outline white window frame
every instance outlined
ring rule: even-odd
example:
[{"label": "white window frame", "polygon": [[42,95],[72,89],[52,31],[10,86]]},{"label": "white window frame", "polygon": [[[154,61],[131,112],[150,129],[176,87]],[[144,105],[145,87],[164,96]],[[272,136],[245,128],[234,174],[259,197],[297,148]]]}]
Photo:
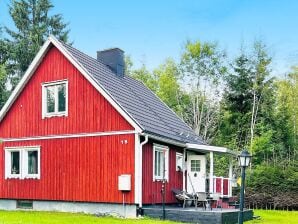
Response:
[{"label": "white window frame", "polygon": [[[22,154],[20,149],[19,148],[15,148],[11,147],[12,148],[5,148],[5,179],[12,178],[13,180],[13,178],[17,179],[21,179],[22,169]],[[19,174],[12,174],[11,171],[11,153],[13,152],[19,152]]]},{"label": "white window frame", "polygon": [[[176,152],[176,171],[180,171],[183,170],[184,163],[183,165],[184,162],[183,159],[183,154],[178,152]],[[178,164],[178,160],[181,159],[181,164]],[[178,166],[180,166],[181,170],[178,169]]]},{"label": "white window frame", "polygon": [[[162,145],[154,144],[153,147],[153,177],[153,181],[161,181],[163,180],[163,176],[162,172],[160,176],[155,175],[155,153],[156,151],[160,152],[164,152],[165,150],[165,180],[168,181],[169,181],[169,147]],[[162,170],[162,168],[160,169]]]},{"label": "white window frame", "polygon": [[[41,169],[40,164],[41,166],[40,146],[26,146],[22,147],[6,147],[4,148],[5,152],[5,179],[14,179],[12,178],[19,179],[40,179],[41,173]],[[38,161],[37,174],[29,174],[28,171],[28,152],[30,152],[31,151],[37,151],[38,153]],[[20,152],[20,165],[19,163],[20,174],[12,174],[11,171],[11,152]]]},{"label": "white window frame", "polygon": [[[58,81],[42,83],[42,119],[56,116],[68,116],[68,80],[60,80],[62,81]],[[47,93],[46,88],[51,86],[55,87],[54,98],[55,96],[55,108],[54,112],[47,113]],[[66,98],[65,101],[65,111],[61,112],[58,111],[58,90],[57,86],[63,84],[65,84]]]}]

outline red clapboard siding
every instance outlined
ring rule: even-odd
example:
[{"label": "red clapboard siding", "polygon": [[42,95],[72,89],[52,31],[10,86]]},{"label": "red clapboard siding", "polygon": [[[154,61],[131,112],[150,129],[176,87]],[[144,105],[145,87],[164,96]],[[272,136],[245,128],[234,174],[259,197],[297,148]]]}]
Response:
[{"label": "red clapboard siding", "polygon": [[[66,139],[60,139],[11,143],[2,143],[0,146],[0,161],[1,167],[4,167],[4,152],[3,148],[6,146],[35,146],[39,145],[41,148],[41,176],[40,180],[32,179],[18,180],[20,179],[4,179],[4,169],[0,174],[0,198],[19,199],[48,200],[77,201],[122,203],[122,194],[118,189],[118,176],[122,174],[131,174],[132,186],[134,186],[134,154],[131,148],[135,146],[134,139],[134,134],[129,135],[109,136]],[[125,195],[126,203],[134,203],[134,189]],[[123,140],[127,140],[127,144],[123,144]]]},{"label": "red clapboard siding", "polygon": [[[14,103],[10,110],[1,123],[0,132],[0,137],[19,137],[38,136],[58,134],[94,132],[104,131],[125,130],[133,130],[133,128],[112,106],[80,73],[64,56],[57,48],[52,47],[47,54],[31,78],[18,98]],[[68,117],[57,117],[42,119],[42,88],[41,83],[46,82],[54,81],[68,79],[69,91],[69,106]]]},{"label": "red clapboard siding", "polygon": [[[113,202],[122,203],[122,194],[118,190],[118,176],[122,174],[132,174],[132,186],[134,186],[134,135],[126,135],[45,140],[0,143],[0,198],[51,200],[79,201],[102,202]],[[0,138],[11,138],[78,133],[98,132],[124,130],[133,130],[133,128],[112,106],[55,47],[51,47],[47,54],[13,105],[0,124]],[[4,180],[4,146],[33,146],[36,145],[41,146],[41,180],[29,179],[24,180],[14,179]],[[41,83],[54,81],[68,79],[69,101],[68,117],[55,117],[42,119],[42,104],[41,100],[42,92]],[[134,203],[134,189],[125,196],[128,203]],[[121,140],[127,140],[128,144],[122,144]]]},{"label": "red clapboard siding", "polygon": [[[161,181],[153,181],[153,142],[149,142],[143,146],[143,179],[142,183],[143,199],[143,203],[146,204],[162,203],[162,197],[161,193],[162,185]],[[169,181],[166,185],[166,203],[175,203],[177,202],[172,192],[172,188],[181,189],[182,191],[183,181],[183,176],[182,172],[176,171],[176,152],[182,153],[182,148],[177,147],[168,145],[169,149]]]}]

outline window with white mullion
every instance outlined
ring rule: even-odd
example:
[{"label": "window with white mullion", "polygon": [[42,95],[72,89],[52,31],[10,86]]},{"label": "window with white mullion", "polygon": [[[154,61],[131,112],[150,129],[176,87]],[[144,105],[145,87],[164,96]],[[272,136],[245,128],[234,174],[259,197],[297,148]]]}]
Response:
[{"label": "window with white mullion", "polygon": [[67,116],[68,114],[68,82],[66,81],[60,81],[58,82],[46,83],[42,85],[42,108],[43,112],[42,114],[43,118],[47,117],[58,116]]},{"label": "window with white mullion", "polygon": [[5,148],[5,177],[6,179],[13,178],[22,179],[33,178],[40,179],[40,147],[38,146],[31,147],[9,147]]},{"label": "window with white mullion", "polygon": [[167,146],[154,145],[153,148],[153,171],[153,180],[161,180],[165,177],[166,180],[168,180],[168,176],[169,160],[168,161],[169,150]]}]

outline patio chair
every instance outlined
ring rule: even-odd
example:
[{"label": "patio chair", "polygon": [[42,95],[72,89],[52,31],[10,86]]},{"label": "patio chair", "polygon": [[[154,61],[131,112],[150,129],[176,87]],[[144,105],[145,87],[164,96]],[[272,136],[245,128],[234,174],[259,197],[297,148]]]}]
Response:
[{"label": "patio chair", "polygon": [[204,209],[206,210],[207,198],[207,194],[204,192],[198,192],[196,193],[197,199],[197,204],[202,204]]},{"label": "patio chair", "polygon": [[175,196],[175,197],[178,201],[180,203],[184,206],[182,207],[185,208],[187,204],[188,205],[190,206],[194,201],[195,208],[196,206],[197,208],[197,199],[196,195],[190,194],[184,191],[182,191],[178,189],[172,189],[172,191]]}]

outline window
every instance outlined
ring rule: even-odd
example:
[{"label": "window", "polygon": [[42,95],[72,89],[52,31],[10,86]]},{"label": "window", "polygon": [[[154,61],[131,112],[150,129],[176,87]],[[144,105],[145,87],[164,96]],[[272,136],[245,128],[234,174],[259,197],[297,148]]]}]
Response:
[{"label": "window", "polygon": [[176,152],[176,171],[182,171],[183,167],[183,154]]},{"label": "window", "polygon": [[200,160],[191,160],[191,172],[200,172]]},{"label": "window", "polygon": [[154,145],[153,148],[153,180],[162,180],[164,176],[167,181],[168,179],[168,175],[169,161],[168,163],[169,148],[165,146],[158,145]]},{"label": "window", "polygon": [[17,178],[21,179],[30,178],[40,178],[40,147],[7,147],[9,148],[5,148],[5,178]]},{"label": "window", "polygon": [[67,116],[68,110],[68,82],[66,81],[60,81],[58,82],[44,83],[42,86],[42,114],[43,118],[47,117],[58,116]]},{"label": "window", "polygon": [[17,200],[16,203],[16,208],[23,209],[33,209],[33,201],[25,200]]}]

